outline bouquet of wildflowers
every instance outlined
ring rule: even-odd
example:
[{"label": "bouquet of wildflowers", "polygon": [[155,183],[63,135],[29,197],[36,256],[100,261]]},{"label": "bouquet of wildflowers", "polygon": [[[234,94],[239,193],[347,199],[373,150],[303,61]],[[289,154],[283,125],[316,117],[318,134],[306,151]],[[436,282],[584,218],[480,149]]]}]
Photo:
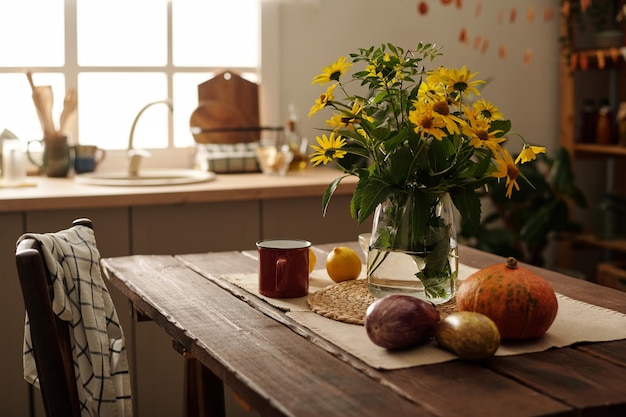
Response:
[{"label": "bouquet of wildflowers", "polygon": [[[345,173],[329,185],[323,196],[324,214],[336,186],[347,176],[357,176],[359,180],[351,201],[351,215],[361,223],[371,215],[379,204],[395,196],[433,192],[448,192],[469,231],[477,228],[480,221],[480,200],[478,190],[492,181],[506,180],[506,194],[509,198],[514,189],[519,190],[520,169],[515,165],[534,160],[536,154],[545,152],[545,148],[528,144],[521,135],[515,134],[522,141],[522,149],[515,161],[503,146],[511,132],[511,124],[493,103],[479,97],[479,87],[485,83],[465,67],[459,69],[440,67],[428,69],[423,65],[441,55],[440,48],[430,44],[419,43],[415,49],[407,51],[391,43],[359,50],[348,58],[342,56],[313,79],[313,84],[329,85],[312,106],[309,117],[330,108],[334,111],[326,121],[325,133],[317,137],[310,159],[315,166],[335,161]],[[359,157],[367,163],[347,165],[340,162],[349,153]],[[348,76],[348,71],[357,64],[363,67]]]}]

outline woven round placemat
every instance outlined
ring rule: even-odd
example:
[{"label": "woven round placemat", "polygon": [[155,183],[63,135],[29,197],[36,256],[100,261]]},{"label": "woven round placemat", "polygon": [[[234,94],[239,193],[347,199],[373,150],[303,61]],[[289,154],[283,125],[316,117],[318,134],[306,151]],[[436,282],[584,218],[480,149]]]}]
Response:
[{"label": "woven round placemat", "polygon": [[[359,279],[333,284],[323,289],[308,295],[307,300],[310,309],[316,313],[333,320],[354,324],[363,324],[367,308],[371,303],[375,301],[375,297],[369,292],[366,279]],[[440,313],[441,318],[445,317],[456,310],[455,299],[436,306]]]}]

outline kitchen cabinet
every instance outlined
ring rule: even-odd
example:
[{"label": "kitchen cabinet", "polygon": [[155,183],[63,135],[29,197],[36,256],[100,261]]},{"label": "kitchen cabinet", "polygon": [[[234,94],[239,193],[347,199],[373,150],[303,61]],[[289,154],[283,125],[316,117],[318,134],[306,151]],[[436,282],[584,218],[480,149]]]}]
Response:
[{"label": "kitchen cabinet", "polygon": [[[348,181],[338,188],[325,218],[321,212],[321,197],[324,189],[338,173],[323,170],[291,175],[283,178],[269,178],[260,174],[220,176],[220,182],[169,188],[129,190],[77,185],[66,179],[37,178],[38,188],[0,191],[0,254],[3,290],[0,294],[0,320],[2,324],[3,342],[0,346],[0,415],[29,416],[29,386],[23,379],[22,352],[24,309],[14,259],[16,238],[27,231],[52,232],[67,228],[75,218],[88,217],[93,220],[99,250],[103,258],[136,254],[172,254],[244,249],[254,249],[256,240],[270,237],[298,237],[310,240],[315,244],[355,240],[358,234],[370,231],[371,222],[359,226],[350,216],[349,203],[355,182]],[[125,333],[130,364],[134,377],[135,401],[139,416],[180,416],[183,405],[183,359],[172,347],[170,339],[152,323],[133,321],[127,300],[111,288],[111,294]],[[245,414],[227,393],[227,407],[234,415]],[[35,398],[35,416],[40,417],[45,414],[37,392]]]},{"label": "kitchen cabinet", "polygon": [[[624,213],[616,204],[607,210],[607,196],[626,196],[626,142],[620,138],[619,125],[615,119],[621,102],[626,102],[626,64],[623,53],[623,46],[588,46],[593,44],[578,27],[577,16],[567,16],[562,15],[562,39],[572,39],[572,49],[562,48],[560,71],[560,142],[569,152],[572,158],[576,183],[584,193],[588,204],[586,209],[573,208],[573,217],[583,225],[584,233],[572,237],[562,242],[557,265],[580,272],[587,279],[596,280],[597,266],[604,262],[612,262],[626,257],[626,236],[619,224],[626,220]],[[591,120],[591,129],[586,128],[589,114],[597,116],[599,105],[608,105],[611,111],[609,118],[612,135],[604,138],[599,119]],[[596,107],[588,113],[590,103]]]}]

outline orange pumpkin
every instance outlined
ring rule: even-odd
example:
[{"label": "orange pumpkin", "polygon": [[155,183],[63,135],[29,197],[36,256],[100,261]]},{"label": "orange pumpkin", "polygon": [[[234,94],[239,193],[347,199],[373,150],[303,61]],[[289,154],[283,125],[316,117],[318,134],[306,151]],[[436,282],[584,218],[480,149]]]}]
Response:
[{"label": "orange pumpkin", "polygon": [[508,258],[506,264],[496,264],[482,269],[472,274],[459,285],[456,297],[457,311],[472,311],[484,314],[493,320],[499,330],[502,339],[529,339],[541,337],[549,328],[557,316],[558,304],[554,290],[542,277],[527,269],[517,265],[517,261],[513,258]]}]

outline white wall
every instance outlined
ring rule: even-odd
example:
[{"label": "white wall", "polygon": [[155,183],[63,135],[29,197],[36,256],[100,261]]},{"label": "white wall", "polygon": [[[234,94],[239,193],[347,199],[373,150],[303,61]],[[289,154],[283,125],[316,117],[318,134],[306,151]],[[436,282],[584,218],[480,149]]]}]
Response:
[{"label": "white wall", "polygon": [[[299,111],[302,133],[313,141],[318,127],[323,127],[323,117],[307,118],[308,111],[321,91],[319,85],[311,86],[311,79],[339,57],[360,48],[391,42],[408,49],[415,46],[419,41],[443,45],[444,54],[435,64],[461,68],[465,64],[471,71],[480,72],[480,78],[493,80],[483,89],[483,96],[498,105],[506,117],[513,121],[513,130],[522,133],[527,140],[554,149],[558,143],[558,60],[559,0],[483,0],[481,14],[475,14],[479,0],[464,0],[462,9],[457,8],[454,1],[445,7],[439,0],[426,1],[430,11],[425,15],[418,14],[416,0],[266,0],[274,3],[278,10],[277,31],[270,27],[271,37],[279,43],[278,56],[264,56],[262,88],[279,81],[280,95],[270,100],[271,108],[265,111],[270,123],[282,123],[288,116],[287,108],[289,103],[294,103]],[[485,53],[473,47],[476,36],[490,41]],[[266,75],[266,70],[275,66],[266,61],[270,59],[279,61],[278,71]],[[459,43],[459,33],[463,27],[467,30],[468,44]],[[553,7],[554,17],[546,21],[543,14],[545,7]],[[524,53],[528,48],[533,52],[530,65],[524,65]],[[529,23],[526,16],[530,6],[535,10],[534,22]],[[498,52],[501,45],[507,48],[507,58],[500,58]],[[517,18],[513,24],[509,22],[512,8],[516,9]],[[497,17],[502,14],[502,23]]]}]

